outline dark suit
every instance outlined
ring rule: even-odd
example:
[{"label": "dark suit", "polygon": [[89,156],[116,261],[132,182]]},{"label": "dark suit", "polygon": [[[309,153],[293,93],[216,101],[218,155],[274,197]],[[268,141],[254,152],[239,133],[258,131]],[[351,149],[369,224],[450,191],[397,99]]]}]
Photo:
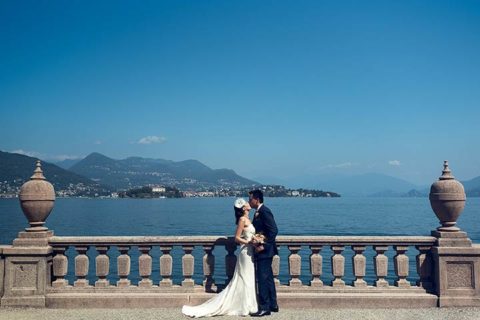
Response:
[{"label": "dark suit", "polygon": [[272,269],[272,262],[273,256],[278,254],[277,246],[275,240],[278,230],[271,210],[264,205],[262,205],[258,211],[258,215],[253,220],[253,224],[256,230],[256,233],[262,233],[266,238],[264,245],[264,250],[258,253],[255,253],[256,267],[256,276],[258,284],[259,310],[270,310],[273,308],[277,307],[276,291]]}]

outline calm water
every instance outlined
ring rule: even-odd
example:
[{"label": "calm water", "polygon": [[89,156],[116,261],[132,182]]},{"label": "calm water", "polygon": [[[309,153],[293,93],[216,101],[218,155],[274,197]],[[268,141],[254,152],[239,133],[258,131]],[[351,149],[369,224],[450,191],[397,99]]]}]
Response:
[{"label": "calm water", "polygon": [[[232,235],[235,230],[233,211],[233,198],[189,198],[185,199],[155,199],[149,200],[119,199],[57,199],[55,207],[47,221],[47,226],[55,231],[56,235],[74,236],[94,235]],[[267,198],[264,203],[272,209],[276,219],[280,235],[429,235],[431,230],[438,226],[438,221],[430,207],[428,198]],[[19,206],[18,199],[0,199],[0,244],[10,244],[20,230],[28,225]],[[467,199],[466,207],[458,222],[459,227],[467,232],[474,242],[480,243],[480,198]],[[220,248],[215,249],[217,281],[223,277],[224,271],[223,258],[226,250]],[[172,253],[174,257],[174,281],[181,282],[181,249],[175,249]],[[287,270],[288,252],[287,248],[282,248],[280,255],[282,262],[280,280],[285,283],[288,279]],[[200,247],[194,253],[196,261],[195,265],[196,281],[200,282],[202,273],[201,258],[203,253]],[[331,252],[326,247],[322,252],[324,259],[324,281],[330,281],[329,274]],[[159,252],[158,248],[151,251],[154,263],[152,279],[157,280]],[[306,248],[301,250],[302,258],[303,274],[308,275],[308,260],[309,250]],[[110,253],[111,258],[112,274],[116,269],[115,262],[118,252],[113,248]],[[137,271],[134,262],[139,250],[132,249],[132,275]],[[373,281],[373,266],[369,263],[367,281]],[[414,269],[415,249],[409,251],[412,271]],[[345,252],[347,269],[352,253],[348,248]],[[373,256],[373,249],[369,249],[366,253],[368,260]],[[89,252],[93,258],[96,251],[92,248]],[[389,250],[390,257],[393,257],[393,250]],[[310,279],[306,276],[302,280],[306,282]],[[344,280],[350,280],[348,274]],[[92,268],[90,274],[96,273]],[[94,269],[94,263],[89,265]],[[74,270],[71,264],[70,271]]]}]

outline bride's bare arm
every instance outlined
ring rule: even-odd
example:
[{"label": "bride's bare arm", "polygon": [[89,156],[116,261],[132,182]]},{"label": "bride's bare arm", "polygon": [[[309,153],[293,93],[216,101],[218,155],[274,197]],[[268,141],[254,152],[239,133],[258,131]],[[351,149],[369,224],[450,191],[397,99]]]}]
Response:
[{"label": "bride's bare arm", "polygon": [[241,239],[242,232],[245,226],[246,218],[242,217],[241,217],[238,222],[238,223],[235,236],[235,242],[239,244],[247,244],[250,243],[246,240],[242,238]]}]

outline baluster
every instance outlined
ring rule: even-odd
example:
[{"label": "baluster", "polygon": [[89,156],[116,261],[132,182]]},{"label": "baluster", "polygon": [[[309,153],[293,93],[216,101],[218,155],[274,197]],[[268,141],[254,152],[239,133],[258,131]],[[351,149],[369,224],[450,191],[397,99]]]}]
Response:
[{"label": "baluster", "polygon": [[152,259],[149,253],[152,247],[150,246],[139,246],[139,250],[141,254],[139,258],[139,273],[142,279],[141,280],[138,285],[143,288],[148,288],[152,287],[152,281],[150,278],[152,271]]},{"label": "baluster", "polygon": [[374,250],[375,250],[377,254],[374,258],[375,261],[374,266],[375,273],[377,277],[375,284],[376,287],[388,287],[389,283],[385,279],[388,273],[388,258],[384,253],[388,250],[388,246],[374,246]]},{"label": "baluster", "polygon": [[69,246],[61,246],[59,247],[53,247],[53,252],[54,250],[55,255],[53,259],[53,274],[55,279],[52,283],[52,287],[57,288],[61,288],[65,287],[69,285],[68,280],[64,279],[68,272],[68,259],[66,255],[65,256],[65,252]]},{"label": "baluster", "polygon": [[183,245],[182,247],[184,251],[184,254],[182,258],[182,267],[184,280],[182,282],[182,287],[194,287],[194,281],[192,278],[194,271],[194,258],[192,254],[191,254],[195,246],[191,245]]},{"label": "baluster", "polygon": [[88,274],[89,268],[89,259],[86,253],[90,246],[78,246],[74,248],[77,252],[77,256],[75,258],[75,275],[77,279],[74,283],[74,287],[85,287],[89,286],[89,282],[86,278]]},{"label": "baluster", "polygon": [[119,249],[120,254],[117,258],[117,269],[118,275],[120,279],[117,282],[117,286],[120,288],[128,287],[132,284],[128,278],[130,274],[131,264],[131,259],[128,253],[130,246],[118,246],[118,251]]},{"label": "baluster", "polygon": [[342,254],[344,250],[345,246],[331,246],[332,250],[334,253],[331,260],[332,266],[332,272],[335,279],[333,280],[332,285],[334,287],[345,287],[345,282],[341,279],[344,275],[345,259]]},{"label": "baluster", "polygon": [[162,251],[162,255],[160,258],[160,271],[162,278],[162,279],[159,284],[160,287],[172,287],[172,280],[171,278],[172,274],[173,260],[171,255],[170,254],[171,249],[172,251],[172,246],[161,246],[160,249]]},{"label": "baluster", "polygon": [[401,288],[405,288],[410,287],[411,283],[405,279],[409,274],[409,257],[404,253],[408,250],[408,246],[403,246],[399,245],[394,247],[395,251],[396,249],[397,254],[394,258],[395,266],[395,272],[398,278],[395,282],[395,285]]},{"label": "baluster", "polygon": [[108,258],[107,252],[109,248],[109,246],[96,246],[96,251],[97,249],[98,254],[95,260],[96,266],[96,275],[98,279],[95,283],[95,287],[108,287],[109,285],[109,280],[107,279],[106,278],[109,273],[109,256]]},{"label": "baluster", "polygon": [[417,286],[425,288],[427,291],[433,288],[431,277],[432,271],[432,265],[433,267],[431,256],[430,254],[431,246],[418,245],[415,249],[419,250],[419,254],[416,256],[417,270],[418,274],[420,278],[417,282]]},{"label": "baluster", "polygon": [[363,254],[366,249],[366,246],[360,245],[356,245],[352,246],[352,248],[355,253],[355,254],[352,258],[353,269],[354,273],[355,279],[353,283],[353,286],[358,287],[366,287],[367,285],[366,281],[364,279],[366,272],[366,258]]},{"label": "baluster", "polygon": [[228,241],[226,245],[227,254],[225,258],[225,264],[227,279],[226,284],[228,284],[233,276],[237,260],[237,258],[235,254],[234,253],[236,249],[236,243],[232,241]]},{"label": "baluster", "polygon": [[0,254],[0,297],[2,297],[4,292],[4,281],[5,263],[5,258],[1,252]]},{"label": "baluster", "polygon": [[294,286],[301,286],[302,284],[301,279],[300,281],[299,277],[301,274],[301,258],[299,254],[298,253],[301,248],[301,246],[288,246],[288,248],[291,253],[288,258],[289,264],[289,273],[291,278],[289,282],[289,285],[293,287]]},{"label": "baluster", "polygon": [[310,286],[313,287],[322,287],[323,283],[321,279],[320,278],[322,274],[322,270],[323,258],[320,254],[322,247],[321,245],[311,245],[310,247],[312,254],[311,252],[310,259],[310,271],[312,276],[312,280],[310,282]]},{"label": "baluster", "polygon": [[204,278],[203,285],[206,291],[209,292],[216,290],[213,277],[215,264],[215,257],[212,253],[214,246],[212,245],[204,245],[203,247],[205,253],[203,257],[203,268]]},{"label": "baluster", "polygon": [[272,261],[272,270],[274,278],[274,282],[276,287],[280,286],[280,282],[278,278],[280,270],[280,256],[278,255],[274,255]]}]

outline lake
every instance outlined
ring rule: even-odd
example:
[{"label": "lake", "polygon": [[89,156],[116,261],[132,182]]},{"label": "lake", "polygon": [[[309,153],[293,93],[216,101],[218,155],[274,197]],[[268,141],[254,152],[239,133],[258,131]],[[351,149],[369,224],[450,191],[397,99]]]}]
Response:
[{"label": "lake", "polygon": [[[235,231],[233,208],[234,198],[135,199],[95,199],[61,198],[56,200],[55,206],[46,223],[58,236],[143,235],[232,235]],[[431,209],[428,198],[343,198],[266,198],[265,203],[273,211],[278,227],[280,235],[427,235],[440,224]],[[18,199],[0,199],[0,244],[11,244],[17,233],[27,226],[27,222],[20,208]],[[466,232],[474,242],[480,243],[480,198],[469,198],[464,211],[458,221],[459,227]],[[285,283],[288,279],[287,269],[288,250],[283,247],[280,254],[282,260],[280,280]],[[177,260],[181,258],[181,249],[174,250],[174,281],[181,281],[181,264]],[[222,279],[224,250],[219,248],[213,251],[217,258],[215,273]],[[202,249],[198,248],[194,250],[196,281],[201,281],[201,265]],[[303,274],[308,274],[308,258],[309,250],[306,248],[301,250],[302,258]],[[322,252],[324,259],[324,270],[329,267],[331,253],[326,247]],[[367,267],[367,281],[373,281],[373,267],[370,262]],[[132,249],[132,275],[136,270],[134,261],[139,251]],[[159,252],[158,248],[151,253],[154,258],[154,272],[159,265],[155,265]],[[415,250],[409,250],[411,267],[414,268]],[[351,250],[345,250],[346,264],[351,260]],[[115,270],[115,252],[111,256],[112,270]],[[371,248],[365,254],[369,260],[374,254]],[[95,251],[92,247],[89,254],[94,257]],[[324,271],[326,281],[330,272]],[[390,258],[393,257],[393,250],[389,250]],[[74,252],[68,249],[73,257]],[[306,276],[301,280],[308,281]],[[151,277],[156,281],[155,274]],[[95,263],[90,263],[91,269]],[[72,273],[73,265],[69,269]]]}]

